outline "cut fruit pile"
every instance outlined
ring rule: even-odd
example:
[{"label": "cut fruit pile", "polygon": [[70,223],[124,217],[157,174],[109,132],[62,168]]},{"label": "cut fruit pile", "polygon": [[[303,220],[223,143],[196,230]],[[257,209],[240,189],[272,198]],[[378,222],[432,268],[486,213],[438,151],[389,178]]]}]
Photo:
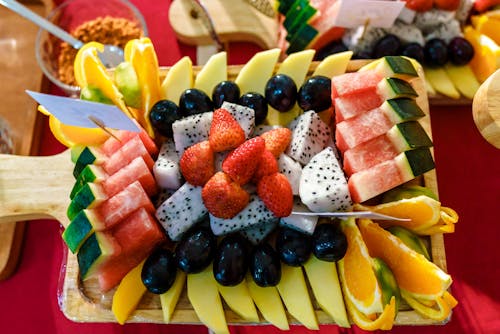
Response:
[{"label": "cut fruit pile", "polygon": [[280,23],[280,48],[288,54],[307,49],[318,49],[317,58],[320,60],[327,55],[348,50],[354,51],[354,58],[376,59],[385,56],[398,55],[412,57],[424,65],[427,91],[432,96],[443,96],[453,99],[465,98],[472,99],[481,84],[499,67],[500,39],[497,28],[500,24],[499,3],[495,0],[416,0],[408,1],[394,23],[389,27],[381,28],[368,25],[345,29],[333,26],[330,17],[336,17],[340,2],[327,0],[278,0],[276,6]]},{"label": "cut fruit pile", "polygon": [[[319,63],[311,77],[306,77],[315,52],[309,50],[288,56],[274,72],[280,50],[269,50],[256,54],[240,71],[233,84],[220,85],[220,80],[228,83],[225,53],[214,55],[194,79],[190,61],[185,57],[172,67],[161,85],[156,70],[149,73],[137,64],[156,58],[148,49],[149,41],[131,42],[126,53],[132,66],[122,65],[110,83],[126,82],[121,76],[143,78],[149,84],[140,83],[128,90],[118,87],[107,92],[122,94],[120,99],[144,130],[138,133],[112,130],[113,135],[99,145],[72,146],[75,182],[68,211],[71,223],[62,235],[71,251],[77,254],[82,280],[97,276],[102,292],[115,288],[112,310],[121,324],[131,317],[145,293],[159,294],[165,321],[171,322],[181,292],[186,288],[189,301],[200,320],[216,333],[228,333],[226,318],[221,298],[245,322],[259,322],[259,316],[281,329],[288,329],[287,312],[310,330],[319,328],[313,300],[340,326],[349,327],[351,321],[365,329],[391,329],[401,297],[423,316],[440,321],[450,316],[453,298],[446,291],[452,279],[423,256],[410,263],[418,278],[435,273],[437,287],[417,286],[398,270],[401,265],[391,255],[379,254],[381,247],[376,241],[382,234],[385,247],[391,247],[409,258],[428,251],[421,238],[434,233],[452,232],[458,217],[454,211],[429,198],[429,191],[403,184],[430,169],[431,163],[415,165],[416,158],[432,144],[419,122],[424,115],[421,80],[411,62],[401,57],[383,58],[358,73],[343,74],[352,53],[334,55]],[[380,225],[366,221],[336,221],[291,213],[363,210],[370,204],[370,210],[398,215],[407,209],[421,220],[409,226],[390,226],[391,232],[364,233],[362,226]],[[88,77],[86,66],[80,65],[80,77]],[[237,100],[227,101],[237,87]],[[379,204],[383,197],[393,199],[389,203]],[[94,87],[95,96],[107,95]],[[153,131],[160,150],[150,138]],[[283,99],[292,97],[293,103],[284,103]]]}]

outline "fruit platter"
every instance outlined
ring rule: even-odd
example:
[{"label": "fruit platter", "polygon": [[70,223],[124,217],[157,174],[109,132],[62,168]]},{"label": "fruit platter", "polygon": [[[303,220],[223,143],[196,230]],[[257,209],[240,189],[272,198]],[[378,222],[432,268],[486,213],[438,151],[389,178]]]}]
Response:
[{"label": "fruit platter", "polygon": [[[381,27],[368,24],[352,27],[338,27],[335,23],[340,1],[324,0],[275,0],[274,5],[275,15],[273,20],[242,2],[233,3],[227,15],[224,10],[224,0],[212,1],[206,5],[207,12],[212,16],[214,27],[223,42],[241,40],[254,42],[265,48],[279,47],[287,54],[308,49],[317,49],[316,60],[321,60],[327,55],[348,50],[354,51],[353,59],[374,59],[388,55],[403,55],[417,59],[424,67],[427,92],[431,105],[471,105],[473,96],[482,82],[500,66],[500,38],[497,27],[499,23],[498,0],[408,0],[391,27]],[[207,30],[200,21],[189,16],[190,0],[180,0],[173,3],[170,9],[170,19],[174,30],[180,40],[188,44],[203,45],[211,43]],[[258,22],[258,31],[253,30],[251,21]],[[185,29],[186,22],[190,29]]]},{"label": "fruit platter", "polygon": [[[194,67],[187,56],[168,68],[159,68],[153,44],[147,37],[127,42],[124,62],[108,72],[97,56],[102,45],[93,41],[80,49],[75,59],[75,77],[81,89],[81,99],[115,105],[133,120],[140,132],[117,130],[110,127],[82,128],[64,124],[41,104],[38,109],[49,117],[51,132],[69,149],[52,157],[23,157],[2,155],[2,192],[6,200],[0,204],[0,220],[55,217],[63,227],[62,238],[68,247],[67,260],[61,275],[60,308],[73,321],[107,322],[202,323],[216,333],[228,333],[228,324],[270,324],[284,330],[297,323],[314,330],[321,324],[388,330],[395,325],[445,324],[458,303],[449,291],[453,279],[447,274],[443,234],[454,232],[458,214],[438,201],[428,103],[421,65],[408,57],[387,56],[371,61],[351,61],[352,52],[339,53],[313,63],[314,49],[294,53],[279,61],[281,49],[258,52],[244,65],[228,66],[226,52],[216,54],[202,67]],[[333,212],[342,218],[328,218]]]}]

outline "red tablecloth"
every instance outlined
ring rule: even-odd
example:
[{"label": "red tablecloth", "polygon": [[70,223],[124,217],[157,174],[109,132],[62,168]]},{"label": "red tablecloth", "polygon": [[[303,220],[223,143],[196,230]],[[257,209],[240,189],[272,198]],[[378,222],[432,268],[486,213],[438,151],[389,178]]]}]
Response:
[{"label": "red tablecloth", "polygon": [[[451,291],[460,303],[455,309],[451,320],[446,326],[395,327],[393,333],[500,333],[500,266],[498,246],[500,195],[500,151],[483,140],[473,122],[470,107],[432,107],[431,112],[440,200],[443,204],[455,209],[461,215],[455,233],[445,236],[448,270],[454,280]],[[142,324],[130,324],[126,325],[75,323],[65,318],[59,308],[57,294],[63,257],[63,247],[58,224],[53,220],[29,222],[18,272],[9,279],[0,283],[0,333],[34,333],[96,333],[100,334],[121,333],[206,333],[207,329],[202,326],[189,326]],[[168,9],[171,1],[133,1],[144,15],[161,64],[165,66],[172,65],[183,55],[190,55],[194,60],[194,48],[178,44],[168,21]],[[232,44],[229,51],[230,63],[237,64],[245,62],[259,49],[255,46]],[[42,140],[40,155],[50,155],[60,152],[63,148],[52,136],[46,124]],[[231,327],[232,333],[279,333],[274,327],[236,327]],[[359,328],[341,329],[335,326],[321,326],[321,333],[355,333],[362,332]],[[303,333],[308,331],[299,326],[292,326],[292,333]]]}]

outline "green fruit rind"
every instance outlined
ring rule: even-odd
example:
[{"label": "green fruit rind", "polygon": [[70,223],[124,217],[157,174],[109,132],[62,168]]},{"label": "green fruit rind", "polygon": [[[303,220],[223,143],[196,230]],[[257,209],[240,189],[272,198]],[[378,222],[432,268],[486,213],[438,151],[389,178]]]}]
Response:
[{"label": "green fruit rind", "polygon": [[104,94],[99,88],[91,86],[86,86],[81,89],[80,95],[80,99],[83,100],[100,103],[107,104],[113,104],[113,101],[106,96]]},{"label": "green fruit rind", "polygon": [[139,109],[141,106],[141,98],[142,96],[141,89],[138,78],[133,66],[131,62],[121,62],[116,68],[114,72],[114,81],[118,89],[122,94],[126,105],[135,108]]},{"label": "green fruit rind", "polygon": [[379,258],[373,258],[373,268],[382,292],[382,302],[384,306],[389,304],[393,295],[396,300],[396,313],[399,307],[401,300],[401,296],[400,291],[395,278],[392,272],[385,262]]},{"label": "green fruit rind", "polygon": [[399,226],[393,226],[387,229],[387,230],[392,234],[399,238],[403,243],[411,249],[423,255],[427,260],[431,260],[429,253],[423,241],[420,237],[409,230]]},{"label": "green fruit rind", "polygon": [[398,187],[387,192],[384,194],[382,201],[384,203],[396,201],[403,199],[411,198],[423,195],[431,198],[439,202],[437,195],[433,191],[428,188],[422,186],[416,185],[404,185],[399,187]]}]

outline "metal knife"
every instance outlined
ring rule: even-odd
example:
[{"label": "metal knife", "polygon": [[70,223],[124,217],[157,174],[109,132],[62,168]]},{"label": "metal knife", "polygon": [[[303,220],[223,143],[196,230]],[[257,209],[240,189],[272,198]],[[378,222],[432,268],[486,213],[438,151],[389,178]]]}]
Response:
[{"label": "metal knife", "polygon": [[319,213],[311,212],[304,212],[294,211],[291,213],[295,215],[314,216],[324,217],[341,218],[339,219],[352,217],[355,218],[366,218],[376,220],[384,220],[405,221],[409,221],[412,219],[405,218],[401,218],[390,216],[369,211],[344,212],[317,212]]}]

